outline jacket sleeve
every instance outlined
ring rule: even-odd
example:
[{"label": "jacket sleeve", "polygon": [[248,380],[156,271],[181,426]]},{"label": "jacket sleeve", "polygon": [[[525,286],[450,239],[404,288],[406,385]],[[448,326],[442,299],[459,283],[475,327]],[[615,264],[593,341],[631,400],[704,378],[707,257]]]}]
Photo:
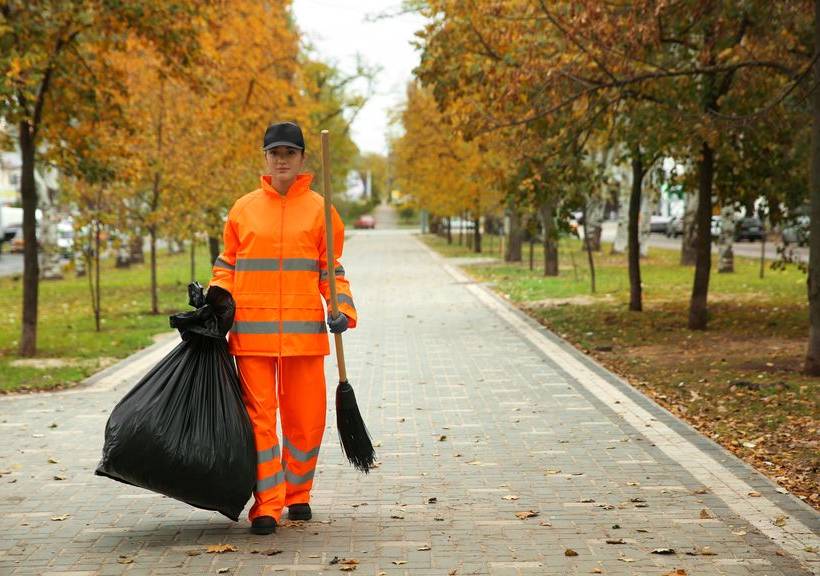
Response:
[{"label": "jacket sleeve", "polygon": [[239,242],[235,227],[235,223],[232,218],[233,210],[231,210],[226,221],[223,233],[223,251],[213,264],[212,276],[208,286],[218,286],[230,293],[233,294],[233,289],[236,260],[236,254]]},{"label": "jacket sleeve", "polygon": [[[349,283],[345,276],[345,271],[339,260],[343,252],[344,236],[344,225],[335,208],[332,208],[333,236],[334,251],[333,268],[335,273],[337,296],[339,311],[345,314],[349,320],[349,328],[354,328],[357,323],[357,315]],[[320,245],[320,271],[319,288],[328,305],[328,311],[332,310],[329,278],[328,277],[328,258],[326,240],[326,233],[323,229],[322,239]]]}]

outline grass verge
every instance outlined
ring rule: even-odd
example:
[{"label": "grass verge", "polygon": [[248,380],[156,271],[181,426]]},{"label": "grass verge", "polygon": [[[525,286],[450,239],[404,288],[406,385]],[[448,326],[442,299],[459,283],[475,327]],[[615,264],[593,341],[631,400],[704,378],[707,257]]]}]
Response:
[{"label": "grass verge", "polygon": [[[160,315],[150,314],[150,268],[148,264],[134,265],[127,269],[115,269],[113,259],[103,260],[101,272],[102,324],[100,333],[95,328],[87,278],[76,278],[70,271],[63,280],[41,282],[39,293],[38,353],[33,359],[22,359],[17,356],[21,322],[22,298],[22,279],[18,277],[0,278],[0,374],[0,392],[52,389],[71,386],[107,366],[151,344],[153,335],[169,331],[168,315],[188,308],[186,287],[190,279],[190,254],[162,255],[157,259]],[[196,277],[204,285],[210,277],[209,255],[203,246],[196,254]]]},{"label": "grass verge", "polygon": [[[686,326],[694,269],[678,265],[679,252],[652,248],[648,258],[642,260],[643,312],[628,312],[629,285],[625,255],[611,255],[609,245],[595,255],[597,292],[592,295],[586,257],[578,240],[566,238],[560,244],[561,275],[546,279],[539,268],[542,251],[536,247],[534,271],[526,263],[482,262],[464,267],[477,280],[486,282],[521,309],[707,435],[819,510],[818,473],[820,466],[820,379],[800,374],[808,335],[808,311],[805,274],[793,268],[783,271],[766,270],[764,278],[758,278],[759,262],[736,257],[734,274],[718,274],[714,268],[709,293],[710,321],[707,331],[689,331]],[[444,256],[463,256],[464,247],[450,246],[441,238],[426,236],[425,241]]]}]

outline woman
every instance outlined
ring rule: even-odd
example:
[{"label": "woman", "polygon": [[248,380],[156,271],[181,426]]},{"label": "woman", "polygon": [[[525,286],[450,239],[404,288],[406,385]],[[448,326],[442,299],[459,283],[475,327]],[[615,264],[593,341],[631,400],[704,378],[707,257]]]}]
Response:
[{"label": "woman", "polygon": [[[245,404],[253,425],[257,451],[257,483],[254,492],[255,501],[249,513],[254,534],[273,534],[286,506],[289,520],[309,520],[312,516],[309,501],[317,459],[325,425],[326,399],[323,356],[330,354],[321,299],[330,300],[323,197],[309,189],[313,176],[300,173],[305,162],[305,145],[301,129],[292,122],[269,125],[262,142],[268,173],[261,177],[261,188],[238,199],[230,211],[224,230],[224,250],[215,262],[210,286],[230,291],[236,302],[235,320],[229,335],[229,349],[236,358]],[[333,268],[336,278],[340,316],[326,319],[331,332],[337,333],[356,326],[356,312],[343,267],[338,262],[343,247],[344,227],[337,213],[333,210],[334,249]],[[283,439],[280,445],[276,430],[276,408],[281,414]]]}]

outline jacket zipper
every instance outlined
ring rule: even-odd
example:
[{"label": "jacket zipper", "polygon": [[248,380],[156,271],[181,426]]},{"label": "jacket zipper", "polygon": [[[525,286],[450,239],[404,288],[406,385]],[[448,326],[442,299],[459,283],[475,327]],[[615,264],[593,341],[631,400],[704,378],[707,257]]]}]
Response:
[{"label": "jacket zipper", "polygon": [[283,276],[284,240],[284,218],[285,212],[286,196],[282,196],[280,226],[280,243],[279,290],[279,313],[280,317],[279,322],[279,356],[281,357],[283,350],[283,295],[282,284]]}]

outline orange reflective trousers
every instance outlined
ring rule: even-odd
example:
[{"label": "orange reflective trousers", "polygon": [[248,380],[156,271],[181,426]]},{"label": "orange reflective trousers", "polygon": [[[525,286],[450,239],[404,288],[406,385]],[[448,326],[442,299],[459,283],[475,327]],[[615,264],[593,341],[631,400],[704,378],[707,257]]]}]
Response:
[{"label": "orange reflective trousers", "polygon": [[[244,400],[254,429],[257,452],[257,483],[254,493],[255,502],[249,513],[250,520],[260,516],[271,516],[279,522],[283,507],[310,501],[310,493],[325,425],[326,405],[326,393],[323,356],[272,357],[268,356],[236,356]],[[282,439],[280,443],[277,433],[277,406],[281,416]]]}]

